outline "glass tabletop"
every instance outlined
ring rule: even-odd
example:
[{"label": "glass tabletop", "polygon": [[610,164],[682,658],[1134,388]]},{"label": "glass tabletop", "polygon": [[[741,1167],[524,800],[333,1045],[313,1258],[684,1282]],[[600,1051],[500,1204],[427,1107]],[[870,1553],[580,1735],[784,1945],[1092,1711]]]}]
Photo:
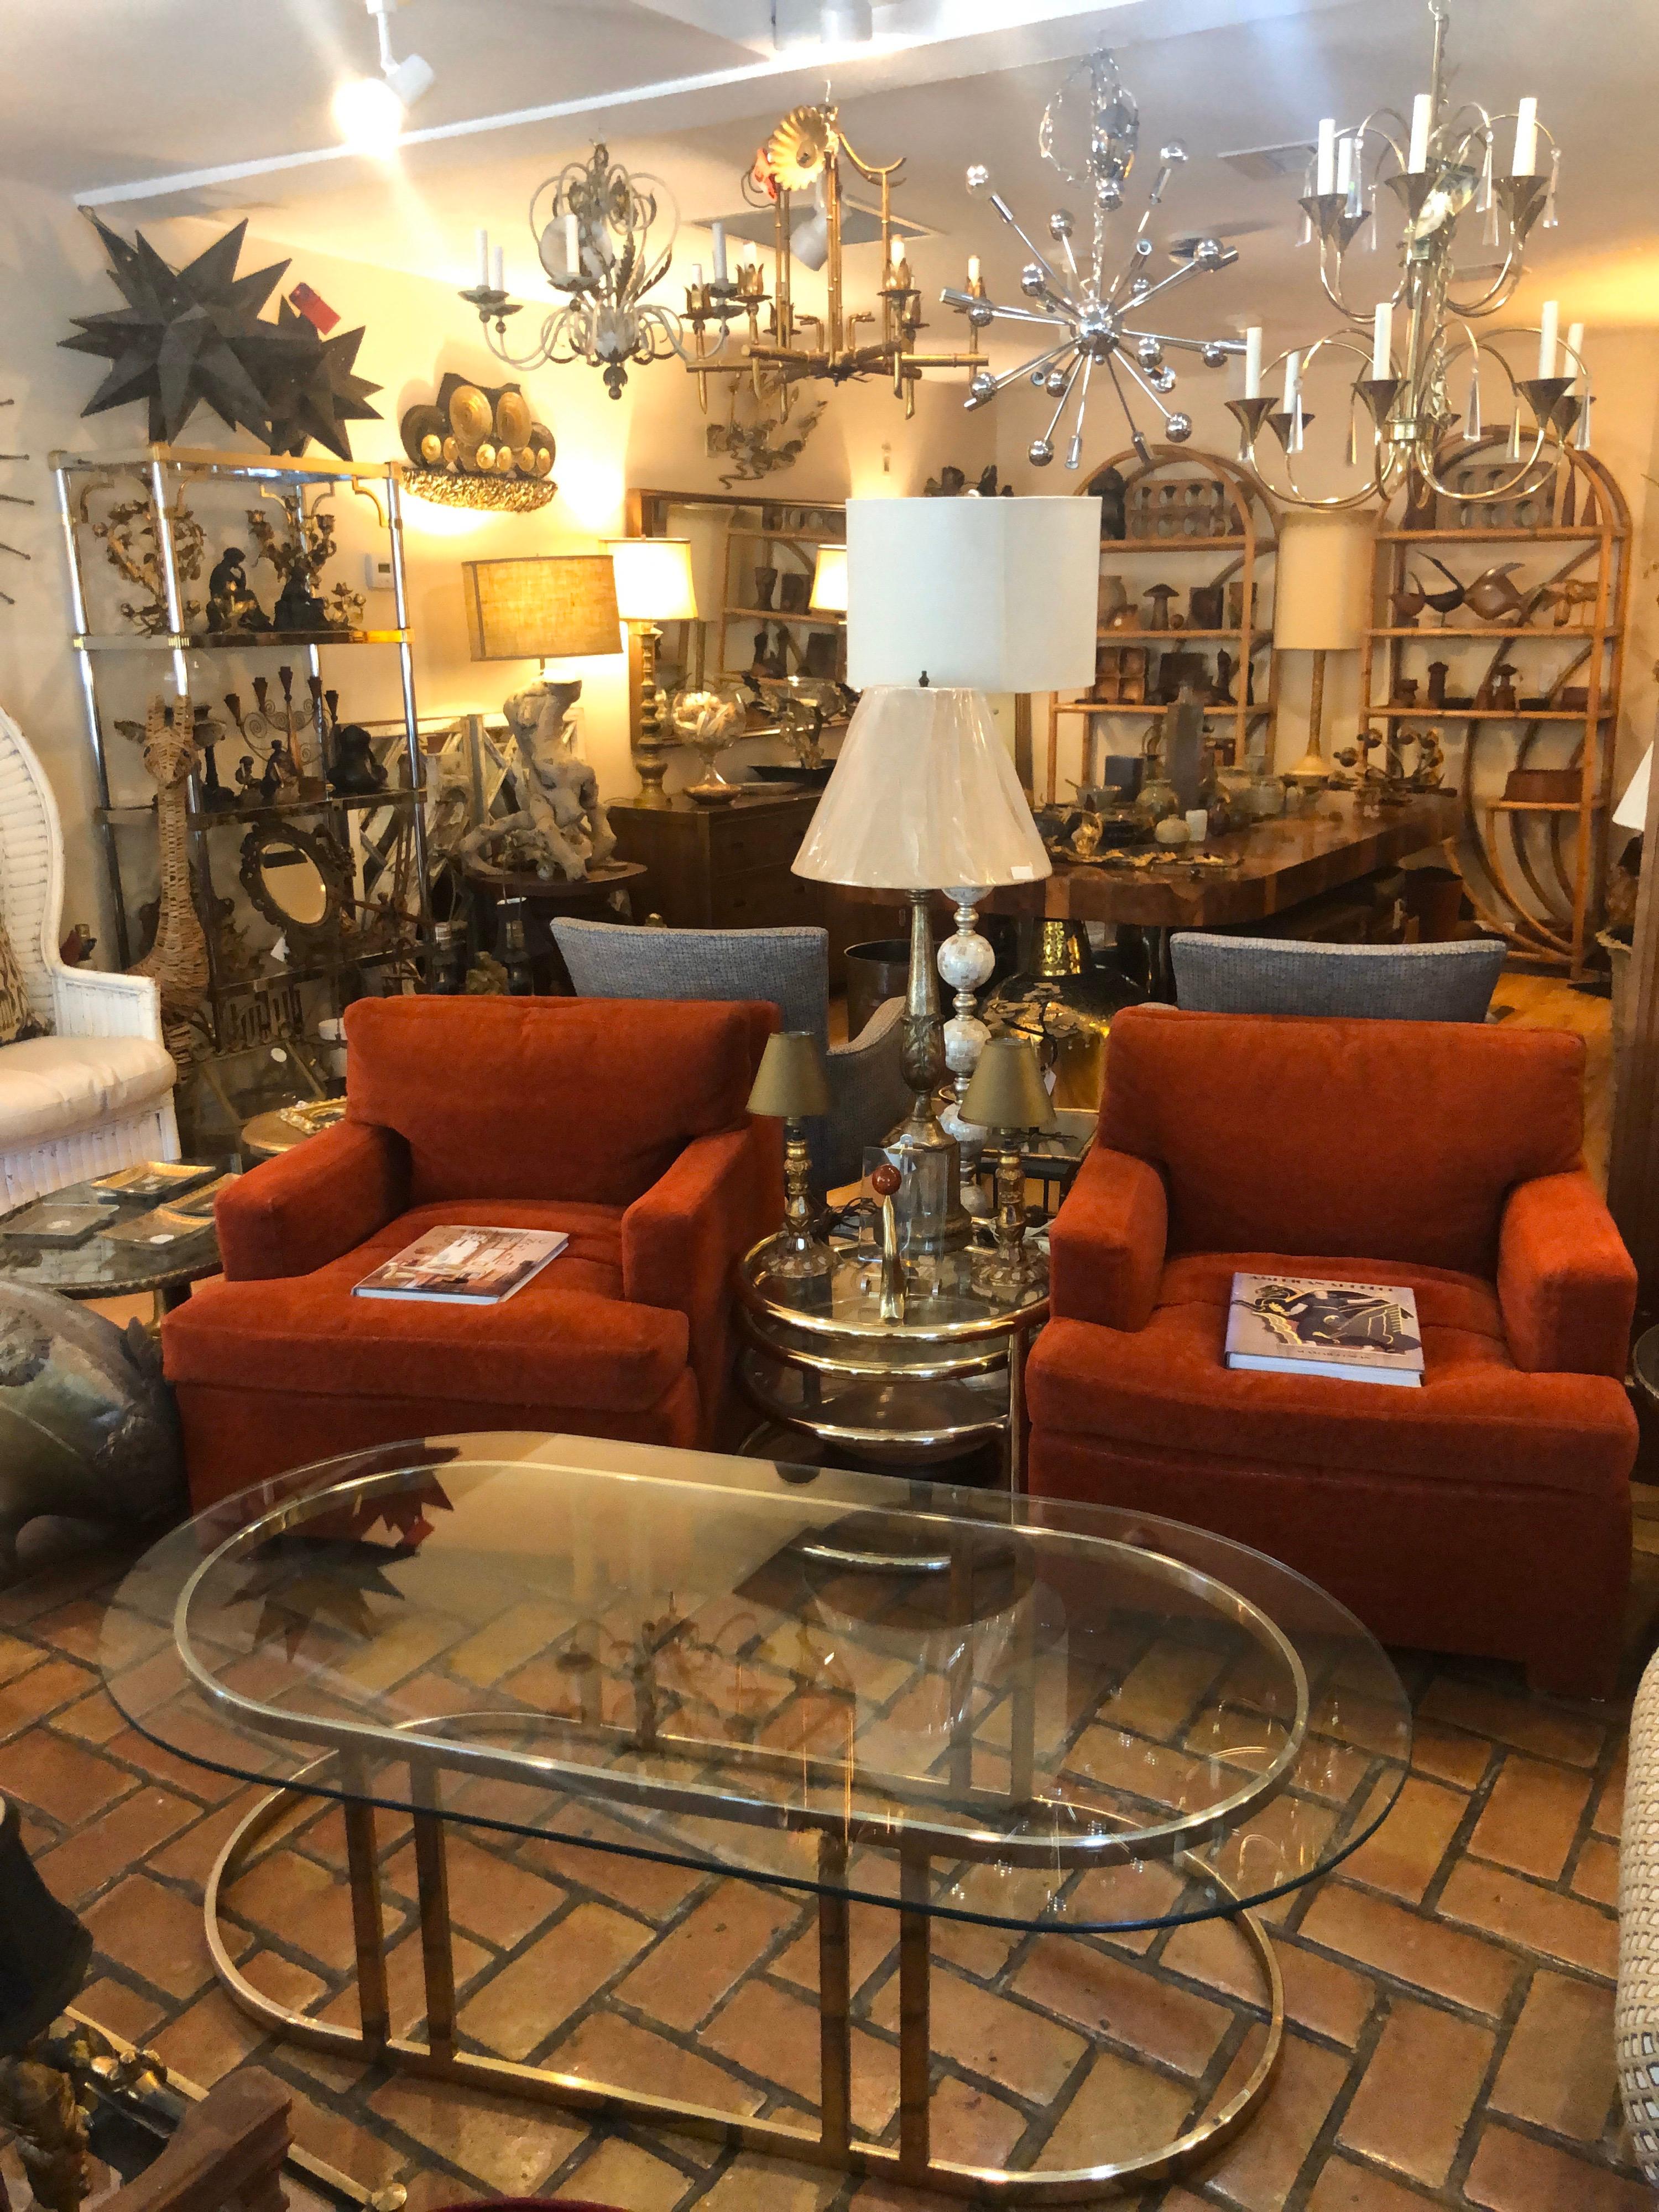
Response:
[{"label": "glass tabletop", "polygon": [[1014,1316],[1042,1307],[1048,1293],[1046,1254],[1037,1239],[1027,1240],[1028,1279],[1017,1287],[996,1280],[996,1252],[979,1244],[935,1257],[906,1258],[907,1302],[902,1322],[884,1322],[880,1309],[881,1256],[872,1241],[836,1238],[830,1243],[831,1266],[821,1275],[781,1274],[770,1261],[777,1248],[771,1239],[747,1254],[739,1269],[739,1293],[750,1312],[808,1333],[878,1338],[889,1344],[905,1337],[936,1343],[1006,1333]]},{"label": "glass tabletop", "polygon": [[106,1617],[101,1657],[108,1691],[125,1717],[161,1748],[241,1778],[599,1847],[891,1905],[894,1853],[927,1864],[927,1911],[999,1924],[1107,1931],[1204,1917],[1291,1890],[1334,1865],[1376,1826],[1398,1794],[1411,1750],[1410,1705],[1389,1657],[1344,1607],[1279,1563],[1204,1532],[1113,1509],[580,1437],[507,1434],[431,1438],[313,1466],[218,1505],[163,1538],[128,1575]]},{"label": "glass tabletop", "polygon": [[[194,1231],[171,1229],[161,1223],[139,1239],[115,1237],[99,1229],[75,1245],[45,1245],[21,1237],[0,1236],[0,1276],[82,1299],[119,1296],[191,1281],[218,1272],[220,1262],[216,1231],[210,1219]],[[155,1200],[102,1204],[112,1227],[136,1222],[155,1210]],[[101,1204],[89,1182],[78,1182],[51,1193],[52,1206],[87,1207]],[[29,1211],[45,1203],[31,1200]]]}]

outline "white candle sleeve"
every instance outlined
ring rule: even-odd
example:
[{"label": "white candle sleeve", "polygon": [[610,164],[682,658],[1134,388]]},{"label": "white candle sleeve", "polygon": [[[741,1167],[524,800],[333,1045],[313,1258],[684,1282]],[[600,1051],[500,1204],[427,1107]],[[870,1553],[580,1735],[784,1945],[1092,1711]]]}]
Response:
[{"label": "white candle sleeve", "polygon": [[1320,195],[1328,194],[1334,189],[1335,167],[1335,119],[1327,116],[1318,123],[1316,191]]},{"label": "white candle sleeve", "polygon": [[1244,380],[1244,397],[1248,398],[1261,397],[1263,333],[1261,326],[1249,326],[1245,331]]},{"label": "white candle sleeve", "polygon": [[489,248],[487,228],[478,228],[476,232],[476,239],[478,260],[478,283],[481,288],[488,288],[489,274]]},{"label": "white candle sleeve", "polygon": [[1392,304],[1386,301],[1378,303],[1375,312],[1371,374],[1374,379],[1384,379],[1391,375]]},{"label": "white candle sleeve", "polygon": [[726,239],[724,223],[717,221],[712,226],[714,279],[717,283],[723,283],[728,281],[728,271]]},{"label": "white candle sleeve", "polygon": [[1511,168],[1514,176],[1529,176],[1536,173],[1537,149],[1537,100],[1529,95],[1519,100]]},{"label": "white candle sleeve", "polygon": [[1335,191],[1346,197],[1351,194],[1354,180],[1355,161],[1355,141],[1350,134],[1344,134],[1337,142]]},{"label": "white candle sleeve", "polygon": [[1428,94],[1419,94],[1413,101],[1407,165],[1408,173],[1419,174],[1426,171],[1429,141],[1432,118],[1432,96]]},{"label": "white candle sleeve", "polygon": [[1538,374],[1540,379],[1553,378],[1556,373],[1559,328],[1559,302],[1548,300],[1543,305],[1540,319]]},{"label": "white candle sleeve", "polygon": [[977,285],[981,280],[981,265],[980,257],[971,254],[967,260],[967,282],[970,289]]},{"label": "white candle sleeve", "polygon": [[493,249],[493,288],[498,292],[505,292],[504,274],[504,248],[498,245]]},{"label": "white candle sleeve", "polygon": [[580,253],[578,220],[574,213],[568,213],[564,218],[565,257],[568,272],[574,276],[581,274]]},{"label": "white candle sleeve", "polygon": [[1574,322],[1569,328],[1567,338],[1567,357],[1562,372],[1572,374],[1576,389],[1582,390],[1587,386],[1587,376],[1583,362],[1585,327],[1583,323]]},{"label": "white candle sleeve", "polygon": [[1297,350],[1288,354],[1285,360],[1283,404],[1285,412],[1293,412],[1299,394],[1302,367],[1302,354]]}]

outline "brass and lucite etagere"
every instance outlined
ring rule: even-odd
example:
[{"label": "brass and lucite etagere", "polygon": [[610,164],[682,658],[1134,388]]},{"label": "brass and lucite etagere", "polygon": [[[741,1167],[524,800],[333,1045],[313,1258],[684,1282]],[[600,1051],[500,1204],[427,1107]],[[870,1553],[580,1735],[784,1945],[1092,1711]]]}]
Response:
[{"label": "brass and lucite etagere", "polygon": [[[1126,535],[1101,540],[1100,573],[1122,572],[1133,609],[1160,582],[1177,588],[1170,610],[1183,617],[1181,629],[1148,629],[1142,613],[1133,628],[1097,628],[1097,659],[1125,648],[1146,652],[1149,692],[1160,689],[1160,658],[1171,651],[1196,651],[1214,675],[1222,651],[1231,659],[1233,701],[1207,706],[1206,717],[1218,739],[1231,733],[1232,762],[1242,766],[1253,743],[1270,744],[1277,695],[1277,664],[1272,649],[1273,562],[1277,544],[1277,514],[1263,483],[1249,467],[1187,445],[1153,445],[1149,463],[1128,448],[1099,465],[1079,488],[1081,495],[1097,494],[1110,470],[1123,477]],[[1103,754],[1141,751],[1146,724],[1161,717],[1165,702],[1101,698],[1099,678],[1088,696],[1049,702],[1045,799],[1055,804],[1062,780],[1092,786]],[[1223,621],[1190,627],[1191,590],[1204,586],[1221,588]],[[1075,724],[1079,734],[1074,774],[1061,775],[1061,733]],[[1239,604],[1238,620],[1228,620],[1230,595]]]},{"label": "brass and lucite etagere", "polygon": [[[1521,496],[1490,504],[1489,479],[1513,473],[1501,431],[1475,441],[1447,441],[1437,465],[1443,493],[1402,493],[1384,509],[1376,540],[1371,627],[1363,647],[1360,696],[1391,759],[1403,761],[1433,725],[1443,731],[1448,784],[1460,794],[1455,860],[1477,917],[1524,956],[1580,977],[1599,921],[1607,859],[1629,583],[1629,510],[1616,482],[1593,454],[1564,445],[1552,474]],[[1438,615],[1426,605],[1408,622],[1398,600],[1417,586],[1441,599],[1499,568],[1519,603],[1492,621],[1463,602]],[[1455,496],[1462,485],[1486,503]]]},{"label": "brass and lucite etagere", "polygon": [[[401,510],[401,465],[247,456],[155,446],[108,454],[52,454],[68,562],[76,657],[97,787],[94,823],[110,887],[116,963],[125,968],[136,956],[140,887],[149,882],[158,815],[133,747],[115,735],[116,716],[143,721],[148,698],[158,690],[209,706],[233,749],[236,736],[222,702],[228,690],[250,696],[252,679],[291,663],[299,678],[296,702],[312,720],[307,678],[329,682],[346,696],[343,720],[391,734],[374,748],[388,776],[386,789],[374,793],[283,796],[265,804],[228,794],[212,804],[199,766],[190,780],[186,819],[193,890],[206,938],[210,979],[199,1019],[202,1048],[222,1055],[280,1035],[301,1035],[324,1013],[337,1014],[372,970],[410,973],[430,933],[424,775],[415,694]],[[374,543],[387,557],[392,625],[210,635],[206,628],[207,574],[227,544],[250,544],[246,512],[264,499],[277,526],[285,497],[305,507],[337,493],[374,522]],[[285,951],[247,951],[240,931],[252,916],[234,905],[240,842],[228,833],[286,825],[297,836],[321,836],[350,868],[353,883],[393,901],[397,918],[383,929],[317,932]],[[331,657],[362,647],[396,653],[400,713],[390,721],[363,710]],[[125,589],[153,594],[142,611],[118,605],[121,584],[104,557],[110,503],[141,509],[131,541],[146,569],[141,582],[129,566]],[[362,569],[362,552],[340,552],[336,568]],[[315,732],[324,759],[322,713]]]}]

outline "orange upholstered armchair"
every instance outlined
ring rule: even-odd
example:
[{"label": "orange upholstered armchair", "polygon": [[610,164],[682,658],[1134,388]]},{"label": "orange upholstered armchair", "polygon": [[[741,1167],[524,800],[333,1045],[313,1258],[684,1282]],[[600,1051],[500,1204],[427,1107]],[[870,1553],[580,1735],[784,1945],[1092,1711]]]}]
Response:
[{"label": "orange upholstered armchair", "polygon": [[[749,1121],[744,1103],[776,1011],[766,1005],[417,996],[356,1003],[347,1011],[348,1113],[341,1125],[254,1169],[220,1203],[217,1218],[224,1273],[166,1319],[163,1356],[181,1413],[191,1496],[197,1507],[308,1460],[435,1431],[538,1427],[688,1447],[710,1443],[730,1371],[728,1289],[733,1260],[781,1217],[781,1147],[775,1123]],[[563,1230],[569,1244],[540,1275],[495,1308],[353,1298],[354,1285],[428,1228],[452,1224]]]},{"label": "orange upholstered armchair", "polygon": [[[1032,1491],[1154,1511],[1239,1538],[1301,1569],[1394,1643],[1523,1660],[1537,1687],[1604,1694],[1613,1684],[1630,1556],[1629,1487],[1638,1431],[1622,1382],[1636,1287],[1634,1269],[1581,1159],[1583,1045],[1571,1035],[1404,1022],[1214,1015],[1147,1006],[1118,1015],[1112,1030],[1098,1138],[1052,1228],[1052,1313],[1029,1364]],[[1420,1389],[1228,1370],[1222,1360],[1231,1278],[1237,1269],[1409,1285],[1417,1298],[1426,1362]]]}]

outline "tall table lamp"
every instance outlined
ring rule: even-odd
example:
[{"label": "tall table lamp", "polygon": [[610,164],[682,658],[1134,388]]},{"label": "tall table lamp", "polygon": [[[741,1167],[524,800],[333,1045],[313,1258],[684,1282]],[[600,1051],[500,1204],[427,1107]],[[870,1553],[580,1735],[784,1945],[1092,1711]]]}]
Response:
[{"label": "tall table lamp", "polygon": [[609,541],[620,615],[640,640],[641,676],[639,731],[634,747],[634,763],[642,787],[635,804],[646,807],[665,807],[671,804],[663,787],[669,755],[662,736],[662,700],[656,684],[656,653],[663,622],[698,620],[690,541],[667,538],[638,538]]},{"label": "tall table lamp", "polygon": [[[944,1183],[934,1213],[912,1222],[910,1251],[935,1255],[965,1244],[970,1227],[960,1198],[960,1103],[988,1033],[973,1007],[995,963],[973,911],[992,887],[1035,882],[1052,869],[985,694],[1079,688],[1094,679],[1100,518],[1097,497],[854,500],[846,509],[848,684],[863,693],[793,871],[813,880],[906,892],[910,909],[910,961],[902,1062],[914,1106],[893,1141]],[[933,957],[927,900],[945,889],[957,903],[957,933]],[[947,1124],[941,1123],[935,1097],[949,1070],[960,1085]],[[956,991],[955,1017],[941,1020],[938,976]]]},{"label": "tall table lamp", "polygon": [[1331,780],[1331,766],[1321,752],[1326,657],[1330,653],[1358,650],[1367,628],[1375,518],[1352,512],[1286,514],[1280,521],[1274,584],[1274,642],[1278,651],[1311,653],[1308,751],[1285,775],[1304,791],[1319,791]]},{"label": "tall table lamp", "polygon": [[610,558],[601,554],[553,556],[463,562],[464,594],[471,658],[477,660],[539,659],[544,672],[547,660],[615,655],[621,652],[618,606]]},{"label": "tall table lamp", "polygon": [[811,611],[844,613],[848,611],[848,552],[845,544],[821,544],[817,551],[809,606]]}]

